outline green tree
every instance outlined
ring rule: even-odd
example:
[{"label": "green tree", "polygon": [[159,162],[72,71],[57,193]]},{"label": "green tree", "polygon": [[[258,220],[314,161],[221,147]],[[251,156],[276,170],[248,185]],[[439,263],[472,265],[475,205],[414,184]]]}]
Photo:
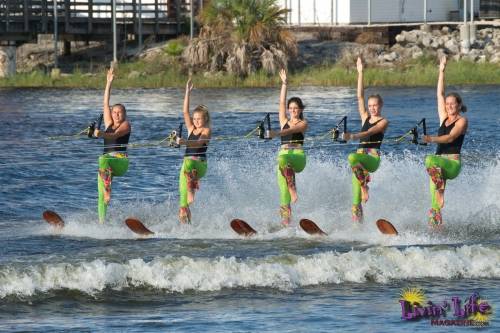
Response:
[{"label": "green tree", "polygon": [[225,70],[229,72],[245,75],[262,68],[269,74],[274,74],[279,68],[287,66],[288,60],[297,54],[297,42],[291,33],[283,27],[286,22],[286,10],[277,5],[276,0],[212,0],[204,9],[198,17],[201,27],[199,36],[193,40],[187,48],[184,54],[186,60],[190,66],[213,71]]}]

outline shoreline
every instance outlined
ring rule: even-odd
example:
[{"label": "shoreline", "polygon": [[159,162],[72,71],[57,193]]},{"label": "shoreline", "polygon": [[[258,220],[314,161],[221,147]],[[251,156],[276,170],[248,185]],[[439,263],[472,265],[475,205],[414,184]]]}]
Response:
[{"label": "shoreline", "polygon": [[[407,64],[389,68],[373,67],[365,69],[365,86],[400,86],[407,87],[436,86],[438,71],[437,62],[433,59],[428,58],[414,61]],[[119,64],[117,76],[113,88],[129,89],[136,88],[173,88],[184,87],[188,75],[179,68],[174,66],[167,69],[160,68],[156,70],[149,64],[139,61]],[[11,77],[0,79],[0,88],[89,88],[102,89],[105,82],[105,72],[98,74],[83,73],[78,71],[72,74],[67,74],[54,78],[40,71],[18,74]],[[290,71],[290,86],[350,86],[354,87],[357,81],[357,73],[354,65],[347,66],[338,63],[332,64],[305,67],[304,69]],[[447,68],[446,83],[450,85],[493,85],[500,84],[500,68],[499,64],[483,63],[475,63],[464,60],[450,62]],[[198,88],[244,88],[275,87],[279,85],[279,78],[275,76],[270,76],[262,72],[258,72],[243,78],[229,74],[195,73],[192,78]]]},{"label": "shoreline", "polygon": [[[500,85],[500,29],[486,28],[474,31],[475,39],[469,46],[462,45],[459,30],[445,26],[439,29],[424,26],[409,31],[404,30],[394,37],[394,44],[375,44],[377,35],[372,32],[361,32],[354,41],[344,41],[331,34],[316,32],[296,32],[294,36],[298,52],[289,58],[267,53],[265,58],[251,58],[258,63],[251,66],[248,57],[234,54],[220,59],[209,53],[200,59],[200,52],[189,48],[200,43],[190,43],[186,36],[164,42],[149,44],[143,51],[132,45],[123,48],[122,60],[116,68],[115,88],[171,88],[184,87],[188,77],[188,72],[194,72],[193,79],[198,88],[265,88],[279,85],[278,69],[284,64],[288,65],[291,86],[331,86],[354,87],[357,81],[356,60],[359,55],[365,64],[365,85],[377,87],[385,86],[418,87],[436,86],[439,58],[445,55],[449,58],[446,79],[448,85]],[[59,58],[59,67],[54,70],[54,57],[51,40],[45,39],[34,45],[26,44],[19,51],[19,68],[15,75],[0,79],[0,88],[89,88],[102,89],[111,57],[111,51],[106,43],[97,43],[90,45],[74,43],[75,52]]]}]

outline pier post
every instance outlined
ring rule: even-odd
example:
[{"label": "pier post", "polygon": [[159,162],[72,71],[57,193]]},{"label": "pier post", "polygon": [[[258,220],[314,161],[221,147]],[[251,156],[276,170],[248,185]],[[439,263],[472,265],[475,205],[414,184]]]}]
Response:
[{"label": "pier post", "polygon": [[477,28],[476,24],[472,22],[472,23],[469,24],[469,40],[471,45],[475,43],[476,39],[476,34]]},{"label": "pier post", "polygon": [[113,49],[113,62],[117,63],[117,36],[116,17],[116,0],[112,0],[112,29]]},{"label": "pier post", "polygon": [[63,45],[63,55],[66,56],[70,56],[71,54],[71,41],[64,40]]},{"label": "pier post", "polygon": [[468,23],[464,23],[464,24],[460,26],[460,31],[461,49],[462,53],[466,53],[469,51],[470,45],[470,30],[469,25]]},{"label": "pier post", "polygon": [[371,25],[371,19],[372,21],[371,12],[371,0],[368,0],[367,11],[367,24],[370,25]]}]

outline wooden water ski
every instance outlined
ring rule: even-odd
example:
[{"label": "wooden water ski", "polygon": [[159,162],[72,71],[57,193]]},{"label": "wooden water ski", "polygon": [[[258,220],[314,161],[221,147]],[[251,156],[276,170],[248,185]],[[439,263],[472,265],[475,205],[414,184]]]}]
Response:
[{"label": "wooden water ski", "polygon": [[54,227],[61,229],[64,227],[64,221],[56,212],[49,210],[45,210],[42,215],[44,220],[48,223]]},{"label": "wooden water ski", "polygon": [[257,234],[257,231],[252,228],[249,224],[244,221],[240,219],[233,219],[230,224],[231,228],[239,235],[241,235],[247,237]]},{"label": "wooden water ski", "polygon": [[398,231],[397,230],[390,222],[384,219],[380,219],[376,221],[376,224],[380,232],[387,235],[398,235]]},{"label": "wooden water ski", "polygon": [[301,219],[299,223],[300,227],[307,233],[311,235],[316,235],[325,236],[327,235],[316,223],[311,220],[307,219]]},{"label": "wooden water ski", "polygon": [[154,233],[145,226],[144,225],[140,220],[133,218],[128,218],[125,220],[125,224],[129,227],[130,230],[139,235],[144,236],[154,235]]}]

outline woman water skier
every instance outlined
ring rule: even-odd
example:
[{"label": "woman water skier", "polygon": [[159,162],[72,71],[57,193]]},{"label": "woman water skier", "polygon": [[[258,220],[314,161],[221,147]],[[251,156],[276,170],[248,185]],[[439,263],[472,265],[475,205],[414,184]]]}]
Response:
[{"label": "woman water skier", "polygon": [[368,192],[368,184],[370,181],[370,173],[374,172],[378,169],[380,162],[380,154],[379,150],[384,137],[384,133],[388,126],[389,122],[381,116],[383,101],[380,95],[372,95],[368,97],[368,111],[366,110],[365,103],[363,81],[363,66],[361,58],[358,57],[357,62],[358,79],[357,86],[357,91],[358,109],[361,119],[362,128],[360,132],[356,133],[344,133],[343,140],[354,140],[359,139],[360,143],[356,152],[349,154],[348,160],[352,170],[352,216],[353,222],[363,222],[363,212],[362,203],[366,203],[369,197]]},{"label": "woman water skier", "polygon": [[[283,68],[279,73],[282,83],[280,95],[279,110],[280,131],[271,131],[271,137],[281,136],[281,148],[277,157],[278,162],[277,175],[280,192],[280,215],[282,225],[287,226],[290,224],[291,216],[291,208],[290,203],[295,203],[297,200],[297,195],[295,179],[295,173],[299,173],[305,168],[306,162],[306,157],[302,147],[304,140],[304,134],[308,128],[308,124],[303,115],[304,106],[302,100],[297,97],[293,97],[286,101],[287,95],[287,74]],[[288,108],[289,119],[286,113],[287,107]]]},{"label": "woman water skier", "polygon": [[445,71],[447,60],[445,56],[440,61],[438,82],[437,87],[437,95],[438,113],[440,124],[437,136],[426,135],[422,139],[428,143],[438,143],[435,155],[428,155],[425,160],[425,165],[430,178],[430,190],[432,202],[432,207],[429,211],[428,223],[431,228],[439,229],[443,225],[441,210],[444,205],[444,193],[447,180],[456,178],[460,172],[461,168],[461,160],[460,156],[461,149],[468,125],[468,120],[461,113],[466,112],[468,108],[463,104],[461,96],[456,93],[450,93],[445,96]]},{"label": "woman water skier", "polygon": [[111,196],[111,185],[113,177],[118,176],[123,176],[128,169],[129,163],[128,157],[126,152],[131,130],[130,122],[126,118],[126,108],[121,104],[115,104],[110,108],[109,104],[111,87],[114,77],[114,70],[112,66],[107,73],[107,81],[105,89],[103,105],[103,117],[105,130],[101,132],[98,128],[94,132],[94,137],[104,138],[104,151],[103,155],[99,157],[98,184],[98,208],[99,222],[104,223],[107,209]]},{"label": "woman water skier", "polygon": [[192,119],[189,112],[190,94],[193,88],[192,79],[187,80],[183,109],[184,122],[188,132],[188,138],[184,139],[179,137],[176,140],[177,144],[186,146],[183,162],[180,172],[179,179],[179,192],[180,196],[179,205],[179,219],[181,223],[190,223],[191,219],[191,214],[189,206],[194,200],[195,191],[199,189],[199,180],[206,174],[207,168],[207,164],[206,153],[211,135],[211,123],[208,108],[204,105],[199,105],[194,109]]}]

